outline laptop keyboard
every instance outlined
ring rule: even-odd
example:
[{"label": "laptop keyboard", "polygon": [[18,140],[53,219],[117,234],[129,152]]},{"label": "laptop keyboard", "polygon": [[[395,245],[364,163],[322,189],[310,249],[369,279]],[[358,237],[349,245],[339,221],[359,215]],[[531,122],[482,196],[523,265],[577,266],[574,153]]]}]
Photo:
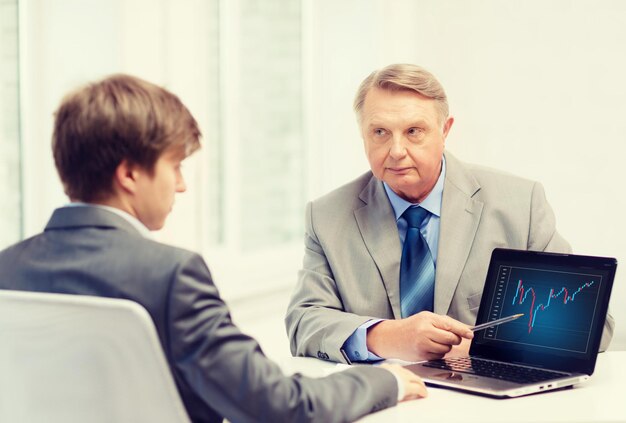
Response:
[{"label": "laptop keyboard", "polygon": [[470,357],[460,357],[444,359],[433,360],[422,364],[426,367],[437,368],[462,373],[466,373],[519,383],[535,383],[557,378],[568,376],[568,374],[559,372],[530,368],[507,363],[498,362]]}]

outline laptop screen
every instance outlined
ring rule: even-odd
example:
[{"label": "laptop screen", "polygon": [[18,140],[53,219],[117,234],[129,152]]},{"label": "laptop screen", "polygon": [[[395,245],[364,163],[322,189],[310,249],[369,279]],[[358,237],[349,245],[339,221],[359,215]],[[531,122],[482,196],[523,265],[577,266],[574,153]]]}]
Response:
[{"label": "laptop screen", "polygon": [[592,374],[604,325],[617,262],[614,258],[596,257],[502,249],[494,249],[477,318],[477,324],[523,312],[523,316],[511,322],[477,332],[470,351],[471,355],[555,369]]}]

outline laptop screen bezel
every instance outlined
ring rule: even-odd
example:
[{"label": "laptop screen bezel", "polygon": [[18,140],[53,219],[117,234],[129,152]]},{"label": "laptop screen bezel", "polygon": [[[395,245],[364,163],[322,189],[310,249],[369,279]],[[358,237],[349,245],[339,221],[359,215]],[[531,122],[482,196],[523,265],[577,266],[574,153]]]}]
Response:
[{"label": "laptop screen bezel", "polygon": [[539,267],[547,265],[572,269],[579,269],[600,271],[607,276],[598,294],[600,296],[593,324],[590,330],[590,341],[589,348],[586,354],[582,353],[577,357],[551,353],[546,349],[545,353],[541,351],[530,351],[526,349],[496,341],[492,341],[484,338],[481,332],[476,333],[470,348],[470,355],[490,359],[550,369],[589,374],[593,373],[604,326],[617,263],[615,258],[552,253],[497,248],[493,250],[479,309],[476,324],[487,322],[490,311],[492,289],[489,284],[494,284],[497,277],[498,270],[501,263],[516,264],[536,263]]}]

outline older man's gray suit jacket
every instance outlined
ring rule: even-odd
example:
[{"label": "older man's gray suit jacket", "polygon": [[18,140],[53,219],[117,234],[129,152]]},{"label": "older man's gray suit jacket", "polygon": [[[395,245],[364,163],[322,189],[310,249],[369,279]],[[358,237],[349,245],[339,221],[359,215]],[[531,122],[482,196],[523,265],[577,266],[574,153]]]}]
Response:
[{"label": "older man's gray suit jacket", "polygon": [[228,309],[220,297],[205,263],[199,255],[146,239],[126,220],[112,212],[92,207],[69,207],[56,210],[43,233],[0,252],[0,289],[8,289],[77,294],[130,299],[144,306],[153,319],[171,370],[189,415],[196,422],[216,422],[225,417],[233,422],[303,422],[307,421],[328,422],[351,421],[369,412],[396,404],[398,391],[395,377],[386,370],[371,367],[348,370],[322,379],[283,376],[278,366],[266,358],[255,340],[241,333],[231,321]]},{"label": "older man's gray suit jacket", "polygon": [[[394,213],[381,181],[368,172],[355,180],[308,204],[305,225],[305,253],[302,269],[286,315],[286,325],[293,354],[317,357],[342,362],[346,361],[341,348],[348,337],[363,323],[373,318],[400,319],[399,272],[401,249]],[[446,173],[443,192],[435,286],[434,313],[448,315],[468,324],[475,323],[492,249],[497,247],[557,252],[571,252],[569,244],[557,233],[554,214],[546,200],[543,188],[539,183],[482,167],[464,164],[446,151]],[[611,339],[614,323],[610,314],[604,328],[601,349],[606,349]]]}]

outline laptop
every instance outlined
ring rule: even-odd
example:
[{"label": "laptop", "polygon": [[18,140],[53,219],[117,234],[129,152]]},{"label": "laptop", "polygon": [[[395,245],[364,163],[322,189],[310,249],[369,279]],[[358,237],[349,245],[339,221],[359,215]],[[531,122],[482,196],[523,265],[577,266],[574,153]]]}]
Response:
[{"label": "laptop", "polygon": [[587,380],[593,373],[605,321],[617,263],[615,258],[574,255],[503,249],[495,249],[492,254],[479,309],[476,325],[516,314],[525,314],[515,320],[475,332],[470,348],[468,357],[432,360],[406,366],[422,378],[427,384],[497,397],[514,397],[571,386]]}]

